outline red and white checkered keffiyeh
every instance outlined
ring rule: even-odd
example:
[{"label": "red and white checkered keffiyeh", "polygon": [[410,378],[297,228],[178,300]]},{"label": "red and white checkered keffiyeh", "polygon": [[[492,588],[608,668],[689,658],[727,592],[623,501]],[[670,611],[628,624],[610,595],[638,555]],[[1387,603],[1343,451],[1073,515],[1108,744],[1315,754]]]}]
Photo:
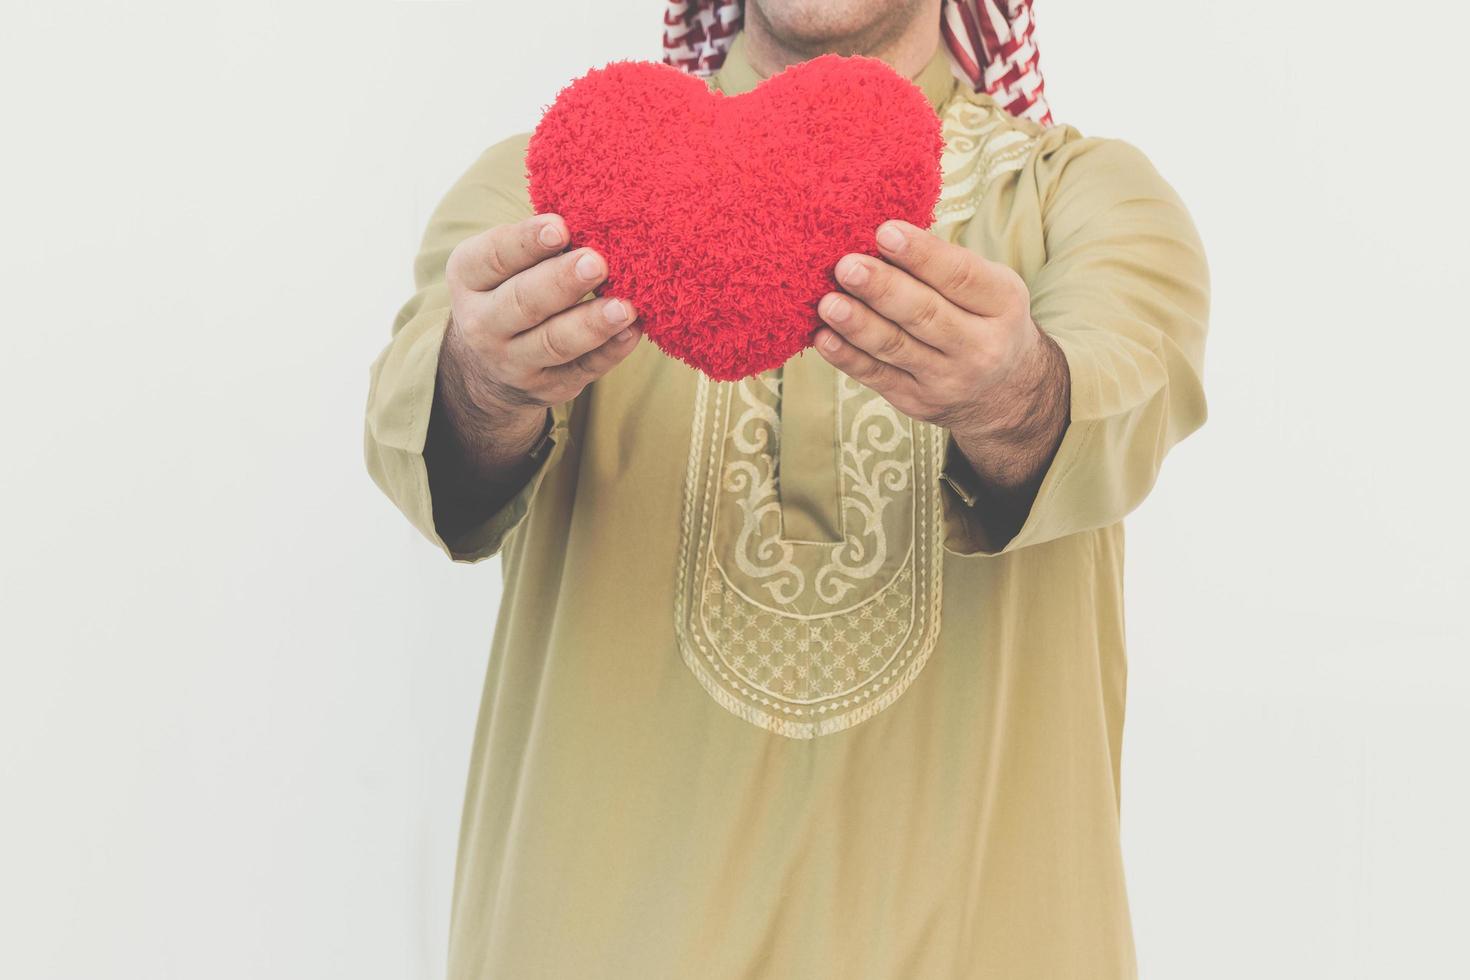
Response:
[{"label": "red and white checkered keffiyeh", "polygon": [[[976,90],[988,93],[1014,115],[1028,118],[1048,127],[1052,122],[1033,34],[1032,0],[942,0],[941,32],[956,73]],[[743,21],[743,0],[668,0],[664,18],[664,62],[703,77],[719,69]]]}]

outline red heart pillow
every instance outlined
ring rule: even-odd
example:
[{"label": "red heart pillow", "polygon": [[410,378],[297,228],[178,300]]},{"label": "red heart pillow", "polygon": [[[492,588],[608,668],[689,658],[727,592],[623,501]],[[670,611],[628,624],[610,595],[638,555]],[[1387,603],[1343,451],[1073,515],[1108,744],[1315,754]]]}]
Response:
[{"label": "red heart pillow", "polygon": [[718,380],[733,380],[778,366],[811,343],[819,297],[835,288],[832,267],[848,251],[877,255],[873,233],[884,220],[898,218],[928,228],[939,195],[942,140],[938,118],[919,88],[877,59],[825,55],[775,74],[748,94],[728,97],[678,69],[653,63],[619,62],[591,71],[562,90],[531,136],[527,157],[531,201],[538,212],[557,212],[567,221],[573,247],[591,246],[607,259],[609,275],[599,292],[630,299],[648,337],[664,351]]}]

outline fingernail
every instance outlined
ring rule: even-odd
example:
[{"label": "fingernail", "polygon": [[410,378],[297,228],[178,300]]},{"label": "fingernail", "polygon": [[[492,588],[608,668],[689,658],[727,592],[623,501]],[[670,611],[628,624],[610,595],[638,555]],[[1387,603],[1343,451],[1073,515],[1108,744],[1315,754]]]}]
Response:
[{"label": "fingernail", "polygon": [[838,322],[844,321],[849,317],[851,310],[850,304],[842,297],[829,294],[826,304],[826,317],[829,321]]},{"label": "fingernail", "polygon": [[633,331],[630,329],[624,329],[616,336],[616,340],[621,343],[629,341],[633,336]]},{"label": "fingernail", "polygon": [[835,334],[829,332],[822,337],[821,344],[826,350],[835,352],[840,347],[840,342]]},{"label": "fingernail", "polygon": [[538,234],[538,241],[544,246],[550,248],[560,246],[563,242],[562,232],[559,223],[553,218],[544,223]]},{"label": "fingernail", "polygon": [[890,252],[896,253],[902,250],[906,240],[904,234],[896,225],[889,223],[881,226],[877,231],[876,237],[880,246]]},{"label": "fingernail", "polygon": [[609,302],[605,305],[603,311],[606,319],[609,323],[616,324],[626,323],[630,318],[626,307],[620,300],[614,299]]},{"label": "fingernail", "polygon": [[839,264],[843,267],[838,270],[839,279],[845,284],[851,286],[859,286],[868,280],[868,270],[860,261],[850,257],[846,257]]},{"label": "fingernail", "polygon": [[582,279],[591,282],[601,277],[603,268],[601,260],[594,252],[587,251],[577,261],[575,265],[576,274]]}]

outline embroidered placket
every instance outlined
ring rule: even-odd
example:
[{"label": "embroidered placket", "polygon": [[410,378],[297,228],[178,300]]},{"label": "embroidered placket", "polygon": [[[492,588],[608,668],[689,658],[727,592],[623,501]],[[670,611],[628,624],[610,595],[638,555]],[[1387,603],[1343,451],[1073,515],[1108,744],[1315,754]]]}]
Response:
[{"label": "embroidered placket", "polygon": [[837,416],[836,370],[810,349],[790,360],[782,367],[777,480],[781,504],[782,537],[789,541],[832,543],[842,541],[840,502],[840,461],[834,448],[841,445]]}]

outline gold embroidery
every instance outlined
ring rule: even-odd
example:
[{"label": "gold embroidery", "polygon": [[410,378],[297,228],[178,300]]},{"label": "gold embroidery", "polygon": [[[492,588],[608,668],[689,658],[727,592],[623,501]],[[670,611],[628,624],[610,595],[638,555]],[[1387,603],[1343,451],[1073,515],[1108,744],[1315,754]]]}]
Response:
[{"label": "gold embroidery", "polygon": [[[780,606],[793,602],[805,589],[805,575],[793,562],[795,548],[776,534],[760,532],[780,523],[780,504],[777,486],[777,442],[779,430],[780,378],[768,372],[735,385],[745,409],[730,431],[730,442],[741,457],[730,462],[722,475],[723,489],[733,496],[744,520],[732,553],[740,573],[760,581],[770,600]],[[757,388],[774,400],[766,401],[756,394]]]},{"label": "gold embroidery", "polygon": [[943,181],[940,201],[936,207],[933,231],[951,240],[958,225],[972,218],[980,201],[993,181],[1002,174],[1021,169],[1036,143],[1036,137],[1024,129],[1003,110],[991,103],[974,101],[961,95],[948,105],[942,119],[942,131],[946,146],[941,158]]},{"label": "gold embroidery", "polygon": [[[780,369],[730,384],[698,379],[682,516],[675,626],[683,658],[700,683],[725,709],[773,733],[799,739],[846,730],[894,703],[923,667],[937,642],[941,620],[942,514],[939,481],[944,443],[942,430],[900,414],[880,396],[834,371],[832,391],[838,420],[839,542],[790,540],[782,535],[779,459],[782,382]],[[999,174],[1020,168],[1035,139],[998,118],[1004,111],[960,97],[951,102],[943,118],[945,178],[934,230],[954,227],[974,214],[977,199]]]},{"label": "gold embroidery", "polygon": [[781,534],[779,482],[780,376],[770,373],[728,384],[699,379],[685,501],[676,625],[684,659],[704,687],[727,709],[767,730],[791,737],[810,737],[846,729],[892,703],[922,667],[938,636],[941,565],[938,477],[943,443],[940,429],[902,416],[875,393],[833,372],[842,437],[839,449],[843,540],[835,543],[786,540]]}]

